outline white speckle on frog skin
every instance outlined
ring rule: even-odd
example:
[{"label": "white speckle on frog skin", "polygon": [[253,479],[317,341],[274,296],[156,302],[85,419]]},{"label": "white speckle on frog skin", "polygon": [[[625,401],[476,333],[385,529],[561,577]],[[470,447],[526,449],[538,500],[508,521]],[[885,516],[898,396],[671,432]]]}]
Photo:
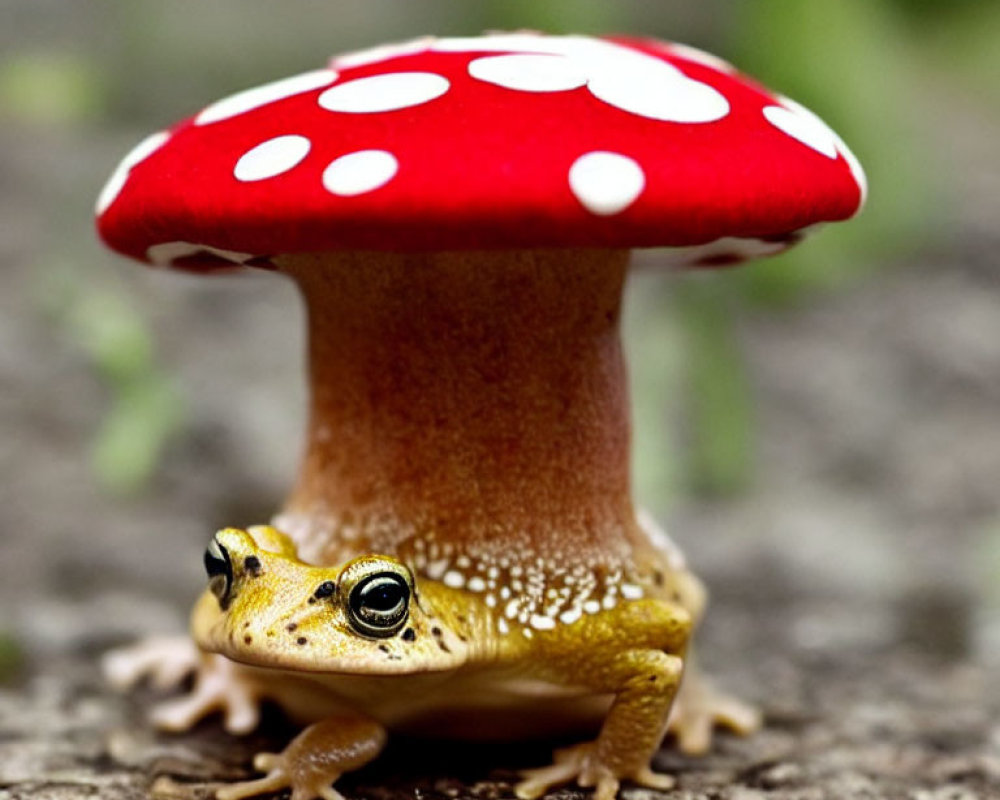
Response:
[{"label": "white speckle on frog skin", "polygon": [[451,588],[462,588],[465,584],[465,579],[462,573],[456,570],[448,570],[443,577],[443,583]]},{"label": "white speckle on frog skin", "polygon": [[625,583],[621,585],[620,591],[623,599],[634,600],[642,598],[644,595],[643,589],[638,585]]},{"label": "white speckle on frog skin", "polygon": [[375,113],[397,110],[423,104],[439,97],[446,93],[450,87],[449,81],[441,75],[427,72],[399,72],[365,77],[335,85],[321,94],[318,99],[319,105],[328,111],[346,113]]},{"label": "white speckle on frog skin", "polygon": [[556,626],[556,622],[552,617],[544,615],[535,614],[530,616],[529,623],[530,625],[537,630],[553,630]]},{"label": "white speckle on frog skin", "polygon": [[637,161],[621,154],[604,151],[594,151],[579,157],[570,168],[568,178],[571,191],[585,208],[592,213],[601,216],[610,216],[624,211],[639,197],[645,185],[645,176]]},{"label": "white speckle on frog skin", "polygon": [[234,167],[233,174],[236,179],[242,182],[254,182],[277,176],[291,170],[303,160],[311,149],[311,143],[306,137],[299,135],[283,135],[264,141],[243,154]]},{"label": "white speckle on frog skin", "polygon": [[[560,625],[571,625],[587,614],[591,615],[615,608],[619,603],[638,600],[645,596],[642,578],[623,562],[617,560],[590,566],[579,563],[570,566],[531,555],[516,559],[489,552],[467,551],[420,566],[426,559],[426,552],[444,548],[429,534],[426,539],[416,535],[410,542],[411,563],[415,564],[417,576],[440,581],[449,588],[483,594],[483,605],[489,609],[496,609],[494,619],[498,632],[505,633],[514,627],[541,632],[552,630]],[[486,575],[495,576],[487,581]]]},{"label": "white speckle on frog skin", "polygon": [[98,215],[102,214],[110,207],[126,184],[131,170],[151,155],[166,143],[170,137],[169,132],[161,131],[144,138],[122,159],[100,192],[96,201],[95,210]]},{"label": "white speckle on frog skin", "polygon": [[427,564],[425,574],[433,580],[440,580],[447,570],[450,562],[446,559],[438,559]]},{"label": "white speckle on frog skin", "polygon": [[214,103],[202,110],[194,119],[194,124],[199,126],[227,119],[282,99],[329,85],[337,79],[338,72],[328,69],[321,69],[293,76],[233,94]]},{"label": "white speckle on frog skin", "polygon": [[561,623],[568,625],[572,624],[582,617],[582,609],[578,607],[575,607],[560,614],[559,619]]},{"label": "white speckle on frog skin", "polygon": [[323,172],[322,181],[324,188],[331,193],[340,196],[354,196],[372,191],[388,183],[398,172],[398,162],[394,155],[384,150],[362,150],[342,156],[331,162]]}]

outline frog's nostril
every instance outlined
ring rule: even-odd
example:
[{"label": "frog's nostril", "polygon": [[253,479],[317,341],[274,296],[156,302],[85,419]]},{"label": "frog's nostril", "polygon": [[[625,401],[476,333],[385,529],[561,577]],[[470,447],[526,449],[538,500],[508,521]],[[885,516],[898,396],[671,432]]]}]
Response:
[{"label": "frog's nostril", "polygon": [[324,581],[315,591],[313,596],[317,599],[324,599],[335,594],[336,590],[336,584],[332,581]]}]

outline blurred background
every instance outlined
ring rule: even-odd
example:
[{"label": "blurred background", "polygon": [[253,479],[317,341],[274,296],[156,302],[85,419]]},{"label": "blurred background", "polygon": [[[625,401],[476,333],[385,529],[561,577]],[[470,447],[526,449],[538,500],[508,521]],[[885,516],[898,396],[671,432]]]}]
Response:
[{"label": "blurred background", "polygon": [[814,109],[842,134],[868,170],[872,196],[861,218],[826,230],[790,254],[742,269],[695,275],[638,270],[628,291],[626,329],[636,407],[636,493],[664,522],[712,587],[718,613],[707,624],[708,651],[725,657],[764,634],[815,653],[907,647],[948,659],[1000,660],[1000,109],[1000,4],[971,0],[724,0],[678,1],[402,0],[151,2],[144,0],[0,0],[0,679],[34,657],[182,627],[190,603],[202,586],[201,553],[211,532],[220,525],[261,523],[280,503],[296,466],[303,424],[302,315],[293,288],[271,274],[199,279],[144,270],[101,249],[92,230],[93,199],[119,159],[142,137],[234,91],[322,65],[330,54],[427,33],[467,34],[489,29],[537,28],[552,32],[623,32],[674,39],[708,49]]}]

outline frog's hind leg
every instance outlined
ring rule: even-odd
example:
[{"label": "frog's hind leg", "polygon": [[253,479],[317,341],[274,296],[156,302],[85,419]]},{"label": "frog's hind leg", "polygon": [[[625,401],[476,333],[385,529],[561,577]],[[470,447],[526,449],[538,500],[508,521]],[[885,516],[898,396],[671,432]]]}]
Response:
[{"label": "frog's hind leg", "polygon": [[174,688],[190,675],[194,675],[194,685],[191,694],[157,704],[150,713],[151,721],[160,728],[173,731],[187,730],[203,718],[215,712],[222,712],[225,728],[229,733],[242,734],[252,731],[258,725],[260,702],[264,693],[259,685],[238,665],[222,656],[203,652],[185,635],[169,637],[153,637],[106,654],[102,664],[105,677],[117,688],[125,690],[147,678],[156,689],[165,690]]},{"label": "frog's hind leg", "polygon": [[343,800],[342,796],[332,785],[343,773],[357,769],[376,757],[385,744],[386,734],[381,725],[364,716],[330,718],[310,726],[289,743],[282,753],[259,753],[254,760],[255,769],[266,773],[263,777],[222,787],[216,791],[217,800],[238,800],[287,788],[291,790],[291,800]]},{"label": "frog's hind leg", "polygon": [[[675,736],[678,748],[688,755],[702,755],[711,748],[715,727],[726,728],[740,735],[747,735],[759,729],[762,723],[761,714],[755,707],[721,691],[700,669],[694,654],[694,648],[689,646],[685,659],[686,664],[684,678],[670,714],[667,731]],[[668,589],[691,614],[696,631],[705,612],[708,601],[708,594],[702,582],[690,571],[680,570],[669,573]]]},{"label": "frog's hind leg", "polygon": [[747,735],[759,729],[762,723],[762,715],[757,708],[719,689],[702,673],[689,650],[688,663],[682,685],[670,714],[667,731],[675,736],[678,748],[688,755],[703,755],[711,748],[714,729],[721,726],[740,735]]}]

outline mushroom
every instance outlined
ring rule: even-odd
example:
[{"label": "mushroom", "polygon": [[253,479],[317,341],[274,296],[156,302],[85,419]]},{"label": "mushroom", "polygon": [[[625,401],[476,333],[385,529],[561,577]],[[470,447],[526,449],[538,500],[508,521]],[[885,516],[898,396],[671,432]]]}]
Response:
[{"label": "mushroom", "polygon": [[862,169],[840,138],[809,110],[750,81],[725,62],[689,47],[650,40],[518,33],[469,38],[424,39],[334,58],[327,67],[233,95],[139,144],[117,169],[98,199],[98,230],[111,248],[143,262],[197,272],[245,266],[277,270],[297,282],[308,310],[311,395],[307,442],[298,480],[274,523],[291,534],[305,559],[330,564],[362,551],[409,554],[432,577],[441,577],[454,551],[495,563],[516,549],[518,557],[618,565],[640,541],[629,476],[630,417],[618,322],[630,247],[660,247],[664,265],[714,266],[782,252],[821,223],[849,218],[860,209],[866,192]]}]

